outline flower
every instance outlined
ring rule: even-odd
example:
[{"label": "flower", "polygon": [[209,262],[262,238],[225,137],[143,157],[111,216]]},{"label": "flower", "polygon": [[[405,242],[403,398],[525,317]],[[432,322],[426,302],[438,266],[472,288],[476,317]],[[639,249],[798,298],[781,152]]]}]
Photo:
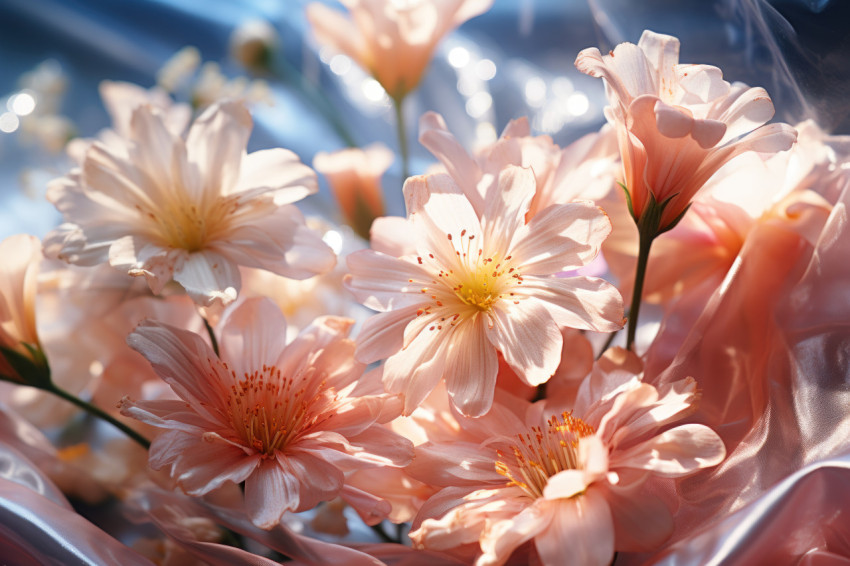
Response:
[{"label": "flower", "polygon": [[346,338],[352,320],[324,316],[286,346],[284,318],[269,299],[249,299],[230,312],[221,322],[220,359],[198,335],[152,321],[142,323],[127,341],[142,354],[182,400],[131,401],[125,397],[121,404],[122,414],[167,430],[152,442],[149,465],[156,470],[167,466],[180,487],[190,495],[201,496],[228,482],[245,482],[245,507],[254,525],[267,529],[277,524],[285,511],[302,511],[340,495],[354,506],[374,504],[361,490],[345,486],[345,472],[366,467],[406,465],[410,460],[412,445],[379,424],[386,396],[376,395],[352,396],[364,368],[353,359],[354,343]]},{"label": "flower", "polygon": [[350,20],[335,10],[315,2],[308,5],[306,14],[319,42],[330,46],[355,60],[381,84],[390,97],[399,100],[417,87],[440,39],[467,20],[488,10],[493,0],[343,0],[342,3],[352,15]]},{"label": "flower", "polygon": [[648,551],[660,545],[672,532],[672,515],[666,504],[648,490],[645,482],[688,475],[723,461],[726,449],[717,434],[704,425],[686,424],[658,433],[662,427],[680,419],[692,409],[698,397],[694,380],[688,379],[658,388],[641,381],[640,377],[619,368],[608,372],[597,369],[583,383],[573,405],[565,408],[556,398],[526,406],[524,423],[518,416],[522,403],[514,399],[511,410],[496,403],[492,413],[478,419],[459,419],[462,428],[469,431],[449,445],[432,443],[420,446],[409,472],[421,481],[444,487],[422,507],[410,536],[416,545],[437,551],[478,543],[476,566],[504,564],[524,543],[532,541],[541,563],[548,566],[569,563],[604,566],[611,563],[615,551]]},{"label": "flower", "polygon": [[[638,223],[658,214],[653,232],[660,233],[674,225],[684,213],[696,193],[719,168],[733,157],[747,151],[770,153],[789,149],[796,139],[796,131],[786,124],[762,125],[774,115],[774,106],[764,88],[750,88],[740,83],[730,84],[723,80],[721,70],[710,65],[678,64],[679,42],[677,38],[647,31],[643,33],[637,46],[629,43],[620,44],[608,55],[602,56],[597,48],[588,48],[579,53],[574,65],[583,73],[604,79],[610,106],[606,108],[607,120],[616,126],[624,172],[624,185],[629,196],[632,215]],[[648,213],[654,202],[662,209]]]},{"label": "flower", "polygon": [[[126,140],[131,139],[133,130],[132,121],[134,111],[140,106],[149,105],[155,108],[162,115],[164,124],[174,136],[181,136],[191,118],[191,107],[187,104],[175,103],[165,91],[157,86],[147,90],[133,83],[103,80],[99,85],[99,93],[112,122],[112,129],[103,129],[98,135],[99,140],[114,151],[127,146]],[[95,140],[90,138],[76,138],[67,143],[66,151],[77,164],[82,164],[86,153]]]},{"label": "flower", "polygon": [[[812,122],[802,122],[795,126],[799,134],[798,141],[791,150],[764,158],[751,152],[737,157],[721,168],[705,185],[693,202],[690,211],[676,227],[656,239],[650,254],[643,300],[670,308],[673,299],[696,292],[705,297],[695,302],[696,314],[701,313],[709,295],[717,289],[738,256],[749,234],[758,223],[770,222],[798,232],[814,245],[832,207],[826,198],[833,186],[845,182],[850,174],[830,165],[828,148],[819,129]],[[613,235],[604,242],[603,249],[612,271],[618,280],[628,285],[632,281],[637,250],[636,233],[623,205],[605,208],[614,223]],[[617,216],[624,218],[619,227],[623,233],[617,237]],[[620,291],[626,295],[631,289],[621,285]],[[688,319],[683,326],[690,327],[692,321]]]},{"label": "flower", "polygon": [[605,128],[600,132],[588,134],[562,149],[548,136],[531,136],[528,121],[525,117],[510,121],[496,142],[480,148],[471,156],[448,129],[443,117],[434,112],[426,112],[419,120],[419,140],[441,163],[454,178],[476,208],[488,189],[492,186],[492,180],[507,164],[530,168],[534,171],[537,189],[528,214],[529,218],[550,205],[579,200],[600,200],[614,183],[614,166],[617,160],[616,138],[612,130]]},{"label": "flower", "polygon": [[170,57],[157,72],[157,85],[168,92],[174,92],[182,87],[189,81],[190,77],[194,75],[201,63],[201,56],[199,50],[193,46],[185,46]]},{"label": "flower", "polygon": [[369,230],[374,219],[385,214],[380,179],[393,161],[393,154],[384,144],[372,144],[364,149],[350,148],[331,153],[321,152],[317,153],[313,162],[313,167],[327,178],[333,194],[341,209],[346,222],[364,239],[369,240]]},{"label": "flower", "polygon": [[239,102],[224,102],[208,109],[194,122],[185,140],[168,129],[164,114],[149,105],[141,105],[132,113],[131,136],[122,147],[95,141],[87,151],[80,167],[49,185],[48,198],[62,212],[66,222],[45,238],[45,250],[52,255],[81,266],[107,263],[134,276],[144,276],[153,292],[158,294],[171,279],[182,285],[197,303],[208,306],[216,302],[226,304],[235,299],[240,286],[239,265],[265,269],[287,277],[303,279],[332,268],[336,256],[304,222],[302,214],[290,204],[317,190],[314,172],[287,149],[271,149],[244,154],[252,123],[247,109]]},{"label": "flower", "polygon": [[604,213],[590,202],[553,205],[525,224],[526,212],[535,193],[534,176],[530,169],[508,166],[498,176],[496,190],[492,191],[480,218],[451,176],[441,174],[411,177],[404,188],[409,216],[405,228],[415,242],[415,253],[398,257],[368,249],[348,255],[349,274],[344,283],[365,306],[382,312],[366,322],[359,336],[358,358],[367,363],[386,358],[382,380],[390,393],[404,393],[404,414],[409,415],[444,376],[452,403],[466,415],[483,415],[491,406],[498,368],[498,353],[530,385],[542,384],[555,372],[561,359],[562,341],[560,326],[611,332],[622,327],[622,298],[610,283],[591,277],[558,278],[554,274],[581,266],[593,259],[611,227]]},{"label": "flower", "polygon": [[41,245],[38,239],[32,236],[20,234],[6,238],[0,244],[0,255],[3,259],[0,265],[0,378],[37,385],[45,379],[49,382],[49,372],[36,329],[35,305],[39,268],[42,258]]},{"label": "flower", "polygon": [[277,31],[267,20],[259,19],[250,19],[243,22],[233,30],[229,40],[229,50],[231,57],[249,70],[258,71],[268,70],[274,50],[275,50],[280,42]]}]

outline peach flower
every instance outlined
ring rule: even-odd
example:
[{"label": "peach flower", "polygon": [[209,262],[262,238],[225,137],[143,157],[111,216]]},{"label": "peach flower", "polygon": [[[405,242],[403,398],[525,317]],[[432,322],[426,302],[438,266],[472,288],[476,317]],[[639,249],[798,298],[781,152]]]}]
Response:
[{"label": "peach flower", "polygon": [[255,525],[267,529],[277,525],[284,512],[309,510],[318,503],[341,496],[366,515],[374,511],[376,500],[361,490],[345,485],[345,473],[359,468],[404,465],[410,461],[412,444],[378,424],[385,404],[383,395],[352,396],[364,367],[353,360],[354,343],[345,337],[352,321],[333,317],[319,319],[290,344],[285,345],[285,320],[270,300],[250,299],[231,311],[221,322],[220,359],[199,335],[151,321],[141,324],[127,341],[142,354],[182,400],[136,401],[122,400],[122,413],[167,431],[153,440],[149,463],[154,470],[166,467],[185,493],[199,497],[229,482],[245,483],[245,509]]},{"label": "peach flower", "polygon": [[632,216],[639,223],[654,201],[661,209],[650,214],[657,215],[655,232],[659,233],[674,224],[686,210],[698,190],[724,163],[744,152],[772,153],[789,149],[796,139],[795,130],[786,124],[763,125],[775,114],[773,105],[764,88],[750,88],[740,83],[730,84],[723,80],[720,69],[708,65],[678,64],[679,39],[646,30],[637,45],[622,43],[604,57],[597,48],[588,48],[579,53],[574,65],[584,74],[604,78],[610,106],[605,111],[609,122],[616,126],[623,165],[624,183],[630,198]]},{"label": "peach flower", "polygon": [[721,462],[725,456],[724,444],[713,430],[695,423],[666,428],[692,410],[697,397],[695,382],[691,378],[658,388],[642,382],[640,377],[619,368],[608,372],[597,370],[584,381],[574,402],[567,406],[553,398],[526,407],[524,423],[520,417],[522,405],[516,400],[511,403],[512,411],[496,403],[492,412],[478,419],[459,418],[463,435],[450,444],[431,443],[418,447],[414,464],[408,471],[420,480],[444,488],[423,505],[410,536],[418,546],[441,551],[477,546],[476,566],[503,564],[530,540],[542,564],[549,566],[571,563],[603,566],[611,563],[615,551],[651,551],[672,533],[672,515],[666,504],[646,488],[648,479],[681,477]]},{"label": "peach flower", "polygon": [[369,230],[374,219],[385,214],[381,183],[381,178],[393,161],[393,154],[385,145],[377,143],[369,146],[364,149],[354,148],[345,149],[331,153],[321,152],[317,153],[313,162],[313,167],[327,178],[331,190],[341,209],[346,222],[353,228],[356,233],[365,239],[369,240]]},{"label": "peach flower", "polygon": [[472,155],[466,150],[448,129],[443,117],[434,112],[426,112],[419,120],[420,135],[419,140],[441,163],[454,178],[477,210],[488,189],[492,189],[492,181],[505,166],[514,165],[530,168],[534,171],[537,189],[529,210],[529,218],[550,205],[585,199],[596,201],[604,196],[613,184],[617,158],[616,139],[613,130],[605,128],[600,132],[586,135],[563,149],[556,145],[549,136],[532,136],[527,119],[523,117],[512,121],[507,125],[497,141],[479,149]]},{"label": "peach flower", "polygon": [[[825,196],[833,185],[847,181],[848,173],[830,165],[829,152],[822,133],[811,121],[795,125],[799,133],[799,140],[790,151],[777,154],[765,159],[755,153],[748,153],[737,157],[722,167],[707,183],[693,202],[690,211],[676,227],[655,240],[649,259],[644,295],[644,301],[670,306],[671,301],[683,295],[698,293],[704,297],[694,304],[699,312],[711,293],[717,288],[732,266],[749,234],[757,223],[778,223],[798,232],[814,244],[832,208]],[[625,218],[625,206],[605,207],[615,225],[612,236],[602,245],[612,271],[624,284],[620,286],[621,293],[628,294],[633,277],[637,252],[637,234],[632,222]],[[620,226],[616,225],[616,217],[622,218]]]},{"label": "peach flower", "polygon": [[288,150],[273,149],[244,154],[253,123],[247,109],[238,102],[225,102],[209,108],[193,124],[185,140],[169,130],[164,113],[147,104],[133,110],[130,137],[123,146],[93,142],[78,169],[50,184],[47,196],[63,214],[66,221],[45,239],[45,251],[78,266],[107,263],[134,276],[143,276],[156,294],[172,279],[183,286],[196,302],[207,307],[215,302],[226,304],[235,299],[240,287],[239,265],[260,268],[293,278],[306,278],[329,269],[336,263],[334,253],[304,223],[303,215],[290,204],[317,190],[314,172]]},{"label": "peach flower", "polygon": [[46,365],[36,328],[35,305],[39,267],[42,260],[41,245],[38,239],[32,236],[20,234],[8,237],[0,243],[0,317],[0,378],[18,381],[42,376]]},{"label": "peach flower", "polygon": [[[132,114],[139,106],[150,105],[162,114],[165,125],[175,136],[182,135],[191,117],[191,107],[187,104],[175,103],[165,91],[158,87],[146,89],[132,83],[103,80],[99,85],[99,93],[112,122],[112,128],[103,129],[98,135],[99,140],[116,151],[121,147],[126,146],[126,141],[132,137]],[[67,143],[66,151],[76,163],[81,164],[85,158],[85,154],[95,140],[91,138],[76,138]]]},{"label": "peach flower", "polygon": [[306,14],[319,42],[330,46],[354,59],[381,84],[390,97],[399,100],[417,87],[440,39],[467,20],[488,10],[493,0],[341,0],[350,13],[351,20],[337,11],[315,2],[308,5]]},{"label": "peach flower", "polygon": [[556,273],[580,267],[594,258],[611,225],[602,211],[589,202],[552,205],[526,224],[525,218],[536,189],[532,170],[509,166],[498,175],[497,185],[485,205],[481,218],[450,175],[439,174],[409,178],[404,187],[409,219],[403,228],[415,241],[415,253],[398,257],[368,249],[348,255],[349,274],[345,284],[365,306],[382,312],[368,320],[359,335],[358,356],[364,363],[386,358],[383,379],[388,392],[404,394],[404,413],[409,415],[443,377],[453,404],[465,414],[476,416],[486,413],[492,402],[498,368],[498,353],[529,386],[546,382],[561,362],[562,326],[608,332],[622,327],[622,298],[609,283],[593,277],[554,277]]}]

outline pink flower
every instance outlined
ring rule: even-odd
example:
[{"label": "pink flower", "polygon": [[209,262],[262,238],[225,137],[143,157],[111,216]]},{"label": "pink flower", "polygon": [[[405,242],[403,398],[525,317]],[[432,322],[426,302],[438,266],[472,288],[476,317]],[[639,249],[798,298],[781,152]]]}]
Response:
[{"label": "pink flower", "polygon": [[[42,258],[41,245],[38,239],[32,236],[20,234],[6,238],[0,244],[0,330],[0,377],[17,381],[32,378],[44,367],[45,362],[36,328],[35,306],[39,268]],[[27,376],[19,374],[26,367]]]},{"label": "pink flower", "polygon": [[[498,353],[530,386],[546,382],[560,364],[562,347],[561,326],[609,332],[622,327],[622,298],[610,283],[591,277],[558,278],[552,275],[581,266],[593,259],[611,227],[604,213],[591,203],[584,202],[550,206],[525,224],[525,217],[536,189],[532,171],[510,166],[500,173],[480,218],[452,178],[442,174],[413,177],[404,185],[409,217],[405,229],[415,242],[415,253],[398,257],[367,249],[348,256],[350,273],[345,284],[365,306],[382,312],[366,322],[359,337],[358,356],[364,363],[386,358],[383,379],[388,392],[404,394],[404,414],[410,414],[444,376],[452,403],[466,415],[483,415],[491,406],[498,368]],[[389,240],[391,233],[375,239]]]},{"label": "pink flower", "polygon": [[393,153],[382,144],[374,144],[364,149],[350,148],[331,153],[320,152],[314,157],[313,167],[327,178],[332,192],[340,207],[346,222],[364,239],[369,240],[369,230],[374,219],[384,215],[384,205],[380,179],[393,161]]},{"label": "pink flower", "polygon": [[639,377],[624,370],[596,371],[585,380],[570,408],[552,399],[527,407],[524,423],[517,415],[520,409],[513,401],[513,411],[495,404],[493,412],[478,419],[459,419],[462,428],[472,432],[450,444],[427,444],[418,448],[411,474],[421,480],[444,488],[423,505],[410,536],[415,544],[431,549],[444,550],[478,544],[476,566],[503,564],[523,545],[531,540],[542,563],[547,566],[568,563],[605,566],[611,562],[615,551],[648,551],[660,545],[672,532],[672,515],[664,502],[644,488],[644,482],[655,478],[677,478],[719,463],[725,456],[724,445],[715,432],[700,424],[684,424],[659,433],[660,428],[679,419],[690,411],[697,397],[695,382],[689,378],[658,389],[641,381]]},{"label": "pink flower", "polygon": [[240,287],[239,265],[260,268],[293,278],[305,278],[330,269],[336,260],[331,250],[305,225],[302,215],[291,203],[317,190],[314,172],[288,150],[274,149],[244,154],[252,125],[249,113],[241,103],[227,102],[209,108],[194,122],[185,140],[169,130],[164,113],[148,105],[138,106],[131,118],[131,136],[124,145],[107,145],[95,141],[85,154],[80,168],[50,184],[48,195],[67,221],[45,239],[45,249],[52,255],[81,266],[107,263],[134,276],[144,276],[156,294],[173,278],[201,305],[234,301]]},{"label": "pink flower", "polygon": [[365,467],[406,465],[410,459],[411,444],[378,424],[384,404],[384,395],[352,396],[364,367],[353,360],[354,344],[345,337],[352,321],[331,317],[320,318],[289,345],[285,345],[285,320],[270,300],[251,299],[234,310],[221,322],[220,359],[198,335],[154,322],[142,323],[127,341],[148,359],[159,374],[182,400],[122,401],[122,413],[167,431],[153,441],[149,463],[155,470],[168,466],[172,476],[187,494],[197,496],[205,494],[229,482],[245,482],[245,506],[254,524],[267,529],[277,524],[285,511],[302,511],[340,495],[357,507],[376,503],[360,490],[345,486],[345,472]]},{"label": "pink flower", "polygon": [[420,119],[420,142],[438,159],[478,210],[481,202],[495,177],[507,164],[531,168],[534,172],[537,190],[529,209],[529,218],[551,205],[583,199],[595,201],[604,196],[614,182],[614,166],[617,158],[614,131],[605,129],[601,132],[589,134],[562,149],[548,136],[531,136],[528,120],[524,118],[513,120],[508,124],[496,142],[480,149],[471,156],[449,130],[442,116],[434,112],[426,112]]},{"label": "pink flower", "polygon": [[[99,93],[112,122],[112,129],[106,129],[99,132],[98,139],[114,151],[118,151],[132,136],[132,119],[134,111],[140,106],[147,105],[157,109],[169,131],[178,136],[182,134],[190,120],[192,111],[188,104],[175,103],[167,93],[157,86],[147,90],[133,83],[103,80],[99,86]],[[90,138],[76,138],[67,143],[66,151],[75,162],[82,164],[85,154],[95,140]]]},{"label": "pink flower", "polygon": [[399,100],[417,87],[440,39],[467,20],[488,10],[493,0],[417,0],[400,2],[393,0],[343,0],[342,4],[349,10],[351,19],[341,15],[338,11],[315,2],[307,5],[307,17],[319,42],[330,46],[354,59],[382,85],[391,98]]},{"label": "pink flower", "polygon": [[595,48],[588,48],[579,53],[575,63],[580,71],[592,76],[604,78],[610,106],[605,109],[608,120],[616,126],[624,172],[624,183],[630,196],[633,217],[639,222],[653,200],[660,205],[666,202],[658,224],[659,233],[670,226],[684,213],[697,191],[721,166],[735,156],[747,151],[770,153],[789,149],[796,139],[795,130],[786,124],[763,125],[774,115],[773,104],[764,89],[723,81],[720,69],[709,65],[678,64],[679,42],[677,38],[645,31],[637,46],[623,42],[605,57]]},{"label": "pink flower", "polygon": [[[705,185],[693,202],[690,211],[676,227],[655,240],[650,255],[643,297],[646,302],[663,304],[666,310],[675,298],[696,293],[704,296],[694,302],[697,315],[733,265],[749,234],[758,223],[770,222],[797,231],[814,244],[832,208],[823,195],[846,174],[829,168],[828,151],[821,132],[810,122],[796,125],[800,138],[791,150],[765,158],[753,153],[740,155],[722,167]],[[631,292],[637,253],[637,233],[622,204],[605,207],[615,225],[612,235],[604,242],[603,249],[612,271],[623,284],[620,289],[624,295]],[[686,320],[683,327],[689,327],[693,320]]]}]

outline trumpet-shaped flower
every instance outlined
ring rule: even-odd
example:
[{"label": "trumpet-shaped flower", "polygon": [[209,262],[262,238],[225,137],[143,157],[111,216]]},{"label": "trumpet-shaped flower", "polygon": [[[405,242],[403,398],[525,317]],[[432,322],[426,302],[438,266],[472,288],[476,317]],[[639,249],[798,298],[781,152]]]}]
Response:
[{"label": "trumpet-shaped flower", "polygon": [[164,113],[148,104],[134,109],[126,144],[107,145],[96,140],[86,152],[79,168],[50,184],[47,196],[65,217],[65,222],[44,240],[47,253],[81,266],[107,263],[134,276],[143,276],[156,294],[172,279],[183,286],[196,302],[207,306],[217,301],[225,304],[235,299],[240,286],[239,265],[264,269],[289,277],[303,279],[332,268],[336,258],[331,250],[306,226],[300,212],[290,204],[317,190],[314,172],[288,150],[273,149],[244,154],[252,124],[248,110],[238,102],[226,102],[209,108],[194,122],[185,140],[170,129]]},{"label": "trumpet-shaped flower", "polygon": [[320,43],[328,45],[354,59],[381,84],[390,97],[399,100],[417,87],[440,39],[467,20],[488,10],[493,0],[343,0],[342,4],[349,10],[351,19],[319,3],[312,3],[307,6],[307,17]]},{"label": "trumpet-shaped flower", "polygon": [[796,139],[796,131],[785,123],[763,126],[774,114],[774,106],[764,88],[751,88],[739,83],[731,84],[723,80],[720,69],[708,65],[678,64],[679,42],[677,38],[645,31],[637,45],[622,43],[604,57],[597,48],[588,48],[579,53],[574,65],[584,74],[604,78],[610,106],[606,107],[606,118],[616,126],[624,172],[624,184],[629,195],[633,217],[640,222],[653,202],[663,205],[656,232],[663,232],[683,214],[696,193],[721,166],[735,156],[747,151],[770,153],[789,149]]},{"label": "trumpet-shaped flower", "polygon": [[725,456],[725,447],[717,434],[704,425],[684,424],[659,433],[660,428],[679,419],[690,411],[698,395],[692,378],[657,389],[625,370],[615,370],[608,373],[597,370],[583,382],[574,403],[569,408],[552,399],[528,407],[524,423],[513,411],[495,404],[493,412],[479,419],[458,419],[463,430],[470,430],[449,445],[433,443],[420,446],[410,473],[419,480],[444,488],[423,505],[410,536],[417,545],[436,551],[477,545],[476,566],[504,564],[518,548],[531,541],[541,563],[548,566],[570,563],[605,566],[611,562],[615,551],[648,551],[660,545],[672,532],[672,515],[664,502],[644,488],[648,478],[678,478],[719,463]]},{"label": "trumpet-shaped flower", "polygon": [[0,377],[16,380],[25,379],[15,367],[22,363],[29,369],[41,367],[44,361],[36,328],[35,305],[39,267],[42,259],[41,246],[37,238],[22,234],[12,236],[0,242],[0,257],[3,261],[0,265]]},{"label": "trumpet-shaped flower", "polygon": [[609,331],[622,328],[622,298],[610,283],[591,277],[559,278],[553,274],[580,267],[594,258],[611,227],[606,215],[594,205],[586,202],[552,205],[525,224],[525,217],[536,189],[532,170],[509,166],[501,172],[480,218],[451,177],[443,174],[413,177],[404,185],[409,217],[406,227],[415,241],[415,253],[396,257],[368,249],[349,255],[346,285],[365,306],[382,312],[367,321],[359,337],[358,356],[364,363],[386,358],[383,377],[388,392],[405,394],[404,414],[410,414],[444,376],[452,403],[466,415],[483,415],[492,403],[499,363],[499,354],[530,385],[542,384],[555,372],[561,359],[562,342],[561,327]]},{"label": "trumpet-shaped flower", "polygon": [[331,153],[320,152],[315,157],[313,163],[314,168],[325,176],[347,223],[354,229],[356,233],[365,239],[369,239],[369,230],[374,219],[384,215],[384,204],[380,179],[392,163],[393,154],[387,147],[380,144],[374,144],[364,149],[350,148]]},{"label": "trumpet-shaped flower", "polygon": [[375,499],[345,484],[345,472],[366,467],[406,465],[411,458],[412,444],[377,423],[384,408],[385,395],[353,396],[364,367],[353,360],[354,343],[346,338],[352,320],[330,317],[319,319],[290,344],[285,345],[285,320],[269,299],[250,299],[234,310],[221,323],[221,358],[196,334],[154,322],[142,323],[127,341],[150,361],[156,372],[169,384],[181,400],[138,401],[122,400],[122,413],[167,431],[153,440],[149,464],[155,469],[166,467],[187,494],[200,496],[228,482],[245,482],[245,506],[253,523],[265,529],[276,525],[285,511],[302,511],[340,495],[368,515],[374,510]]}]

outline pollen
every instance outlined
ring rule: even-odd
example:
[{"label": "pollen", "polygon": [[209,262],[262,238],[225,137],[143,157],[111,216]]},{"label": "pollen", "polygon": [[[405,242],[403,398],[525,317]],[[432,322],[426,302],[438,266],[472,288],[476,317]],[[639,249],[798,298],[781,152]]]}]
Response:
[{"label": "pollen", "polygon": [[534,499],[541,497],[550,477],[565,470],[579,469],[578,454],[578,443],[581,438],[594,434],[594,429],[579,418],[573,417],[571,412],[565,412],[558,416],[552,416],[547,422],[546,427],[532,427],[528,432],[517,434],[515,438],[517,442],[510,446],[510,452],[497,451],[495,466],[497,472],[508,480],[508,484],[519,487]]},{"label": "pollen", "polygon": [[238,197],[219,198],[207,203],[191,203],[184,195],[176,194],[174,198],[162,203],[156,203],[155,207],[139,206],[135,207],[153,222],[161,245],[193,252],[202,250],[211,242],[216,240],[229,228],[230,219],[240,206]]},{"label": "pollen", "polygon": [[311,390],[296,385],[305,381],[284,376],[276,366],[264,366],[259,370],[240,376],[228,369],[234,380],[226,406],[228,411],[227,417],[239,442],[267,457],[273,457],[276,452],[284,450],[289,443],[316,424],[319,412],[315,410],[322,398],[333,393],[322,386]]},{"label": "pollen", "polygon": [[453,249],[455,259],[447,265],[437,260],[432,252],[427,254],[426,267],[436,272],[435,288],[430,289],[431,297],[436,307],[446,306],[455,310],[452,314],[463,313],[467,315],[477,312],[490,312],[495,304],[508,295],[513,287],[522,282],[522,277],[516,266],[512,265],[511,256],[501,257],[486,253],[485,248],[475,241],[475,234],[464,228],[455,234],[445,234]]}]

